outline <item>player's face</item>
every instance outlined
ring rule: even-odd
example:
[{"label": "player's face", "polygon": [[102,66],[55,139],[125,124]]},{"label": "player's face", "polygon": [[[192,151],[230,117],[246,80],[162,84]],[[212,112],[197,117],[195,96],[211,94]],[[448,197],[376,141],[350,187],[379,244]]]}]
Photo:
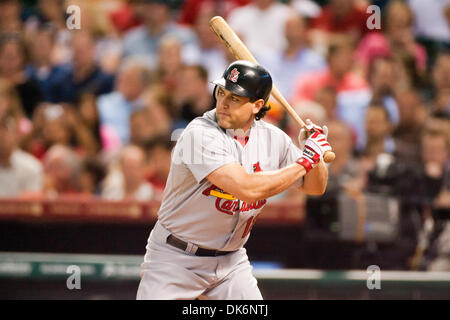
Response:
[{"label": "player's face", "polygon": [[249,129],[256,113],[258,113],[261,108],[264,104],[264,100],[260,99],[252,103],[249,98],[236,95],[229,91],[221,87],[217,87],[216,94],[216,112],[219,125],[225,129],[242,129],[245,131]]}]

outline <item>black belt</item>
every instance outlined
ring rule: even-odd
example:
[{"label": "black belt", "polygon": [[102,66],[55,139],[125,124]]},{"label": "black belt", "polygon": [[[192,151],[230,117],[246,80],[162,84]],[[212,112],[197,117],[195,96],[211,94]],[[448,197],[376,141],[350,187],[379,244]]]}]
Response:
[{"label": "black belt", "polygon": [[[198,247],[198,248],[195,253],[196,256],[218,256],[225,255],[235,251],[224,251],[208,249]],[[187,247],[188,247],[188,243],[178,238],[171,234],[167,238],[166,242],[171,245],[184,251],[186,251]]]}]

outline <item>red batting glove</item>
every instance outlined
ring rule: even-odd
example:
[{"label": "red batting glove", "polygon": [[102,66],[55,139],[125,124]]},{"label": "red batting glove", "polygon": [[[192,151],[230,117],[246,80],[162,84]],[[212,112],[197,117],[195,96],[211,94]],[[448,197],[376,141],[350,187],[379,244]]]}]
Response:
[{"label": "red batting glove", "polygon": [[302,157],[297,160],[296,162],[304,167],[307,173],[317,165],[323,157],[324,153],[332,149],[330,145],[327,140],[327,138],[325,134],[319,131],[315,131],[305,142]]}]

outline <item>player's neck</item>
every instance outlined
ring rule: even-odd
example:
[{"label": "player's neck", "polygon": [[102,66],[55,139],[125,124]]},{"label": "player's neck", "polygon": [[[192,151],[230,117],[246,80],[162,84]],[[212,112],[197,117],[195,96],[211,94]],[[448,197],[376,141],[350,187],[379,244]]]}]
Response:
[{"label": "player's neck", "polygon": [[250,127],[248,130],[238,129],[226,129],[227,133],[233,137],[248,137],[250,133]]},{"label": "player's neck", "polygon": [[[241,127],[243,128],[237,128],[241,131],[245,132],[249,132],[255,120],[256,119],[252,116],[247,123],[243,126]],[[235,130],[237,130],[236,128]]]}]

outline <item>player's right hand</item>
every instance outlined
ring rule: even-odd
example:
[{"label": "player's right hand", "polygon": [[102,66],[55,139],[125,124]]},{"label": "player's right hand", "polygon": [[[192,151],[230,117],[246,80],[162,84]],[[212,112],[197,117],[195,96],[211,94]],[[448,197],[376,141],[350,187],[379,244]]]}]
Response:
[{"label": "player's right hand", "polygon": [[301,128],[298,138],[299,144],[299,146],[302,150],[304,148],[307,138],[313,133],[317,131],[318,132],[324,134],[327,138],[328,134],[328,130],[327,126],[325,126],[321,127],[313,123],[310,119],[306,119],[305,123],[305,127]]},{"label": "player's right hand", "polygon": [[321,160],[326,151],[331,151],[332,149],[330,145],[327,140],[327,136],[322,132],[318,131],[314,131],[306,140],[303,149],[303,154],[301,158],[295,161],[305,167],[307,173],[318,164]]}]

